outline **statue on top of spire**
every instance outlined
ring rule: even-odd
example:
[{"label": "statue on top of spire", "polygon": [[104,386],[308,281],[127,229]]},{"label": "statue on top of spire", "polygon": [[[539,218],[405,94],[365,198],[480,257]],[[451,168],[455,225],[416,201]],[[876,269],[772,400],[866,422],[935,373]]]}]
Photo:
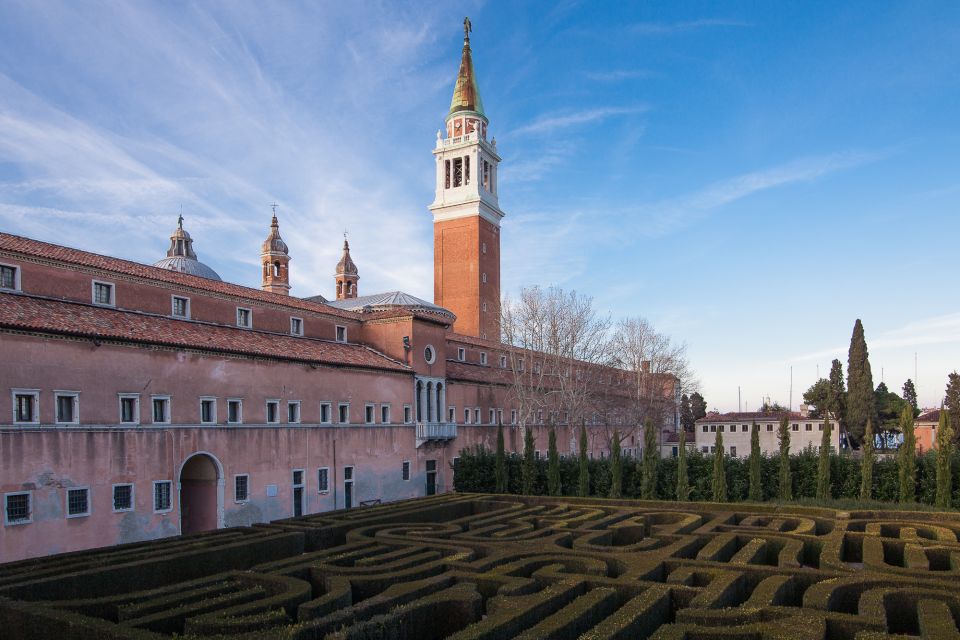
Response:
[{"label": "statue on top of spire", "polygon": [[472,24],[469,17],[465,17],[463,22],[464,28],[464,36],[466,41],[469,41],[469,33],[472,32]]}]

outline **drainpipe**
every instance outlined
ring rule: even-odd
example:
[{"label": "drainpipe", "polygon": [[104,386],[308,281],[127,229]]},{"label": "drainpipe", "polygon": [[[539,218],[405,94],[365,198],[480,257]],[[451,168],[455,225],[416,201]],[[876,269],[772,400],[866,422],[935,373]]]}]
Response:
[{"label": "drainpipe", "polygon": [[336,456],[336,437],[334,437],[333,442],[333,484],[334,510],[338,509],[337,508],[337,482],[336,478],[338,477],[337,473]]}]

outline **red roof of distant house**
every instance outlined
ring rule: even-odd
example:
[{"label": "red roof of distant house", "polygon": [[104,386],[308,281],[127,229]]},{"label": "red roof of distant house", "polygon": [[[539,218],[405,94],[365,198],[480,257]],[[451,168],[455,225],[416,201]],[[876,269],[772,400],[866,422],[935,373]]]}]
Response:
[{"label": "red roof of distant house", "polygon": [[705,422],[724,422],[779,421],[784,415],[788,415],[791,420],[818,420],[822,419],[804,415],[798,412],[731,412],[727,413],[709,412],[703,417],[697,420],[696,423]]},{"label": "red roof of distant house", "polygon": [[160,345],[331,365],[409,372],[407,367],[365,346],[283,335],[184,320],[177,320],[161,316],[94,306],[89,304],[61,301],[13,293],[0,295],[0,327],[136,343]]},{"label": "red roof of distant house", "polygon": [[302,299],[193,275],[93,253],[0,232],[0,250],[123,274],[131,276],[185,286],[237,297],[345,318],[359,318],[356,313],[333,308],[327,305]]},{"label": "red roof of distant house", "polygon": [[915,422],[929,422],[938,423],[940,418],[940,409],[935,409],[922,414],[916,418]]},{"label": "red roof of distant house", "polygon": [[448,379],[482,383],[511,385],[514,380],[511,370],[497,367],[465,363],[453,360],[447,360],[446,370]]}]

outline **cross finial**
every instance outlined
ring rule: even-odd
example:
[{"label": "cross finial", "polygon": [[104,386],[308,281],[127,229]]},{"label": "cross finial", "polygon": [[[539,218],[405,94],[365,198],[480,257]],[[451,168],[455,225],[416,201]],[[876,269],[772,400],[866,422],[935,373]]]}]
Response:
[{"label": "cross finial", "polygon": [[465,17],[463,22],[464,28],[464,34],[465,40],[469,41],[469,33],[472,32],[472,24],[469,17]]},{"label": "cross finial", "polygon": [[278,206],[276,202],[274,202],[274,203],[270,205],[272,209],[274,217],[276,214],[276,210]]}]

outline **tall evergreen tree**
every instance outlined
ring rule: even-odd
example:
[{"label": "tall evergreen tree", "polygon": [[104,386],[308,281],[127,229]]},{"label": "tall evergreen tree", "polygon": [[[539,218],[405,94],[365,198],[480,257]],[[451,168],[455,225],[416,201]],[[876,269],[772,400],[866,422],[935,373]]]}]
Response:
[{"label": "tall evergreen tree", "polygon": [[758,502],[762,501],[763,497],[761,474],[761,452],[759,440],[759,425],[754,421],[751,426],[751,449],[749,463],[749,487],[748,500]]},{"label": "tall evergreen tree", "polygon": [[905,382],[902,388],[902,399],[909,404],[913,410],[915,418],[920,414],[919,408],[917,394],[914,382],[908,378]]},{"label": "tall evergreen tree", "polygon": [[829,377],[830,387],[830,393],[828,399],[828,407],[835,420],[842,423],[844,419],[846,403],[846,390],[842,365],[839,359],[834,359],[831,365],[831,369]]},{"label": "tall evergreen tree", "polygon": [[621,498],[622,479],[623,475],[622,462],[619,431],[615,429],[610,446],[611,484],[609,494],[609,498]]},{"label": "tall evergreen tree", "polygon": [[830,465],[831,447],[832,442],[831,437],[832,425],[827,417],[824,421],[818,461],[817,499],[822,500],[826,500],[831,498],[831,469]]},{"label": "tall evergreen tree", "polygon": [[503,426],[502,421],[498,421],[497,446],[495,462],[495,479],[496,493],[506,493],[507,489],[507,473],[505,455],[505,448]]},{"label": "tall evergreen tree", "polygon": [[552,496],[557,496],[561,495],[561,483],[559,458],[556,441],[556,433],[555,429],[551,427],[549,434],[548,445],[548,472],[547,476],[548,482],[548,493]]},{"label": "tall evergreen tree", "polygon": [[907,405],[903,407],[900,419],[900,429],[903,436],[903,441],[897,453],[899,489],[899,502],[904,503],[914,502],[916,497],[916,467],[915,463],[916,455],[916,446],[913,411],[911,406]]},{"label": "tall evergreen tree", "polygon": [[687,394],[683,394],[681,397],[679,414],[680,412],[680,420],[681,428],[688,431],[692,431],[695,427],[695,420],[691,406],[690,399]]},{"label": "tall evergreen tree", "polygon": [[678,463],[677,472],[677,479],[676,500],[683,502],[688,500],[691,489],[689,485],[686,448],[686,430],[681,429],[679,435]]},{"label": "tall evergreen tree", "polygon": [[876,420],[874,389],[871,369],[868,356],[868,351],[861,319],[856,319],[848,355],[846,420],[848,433],[852,440],[858,443],[863,440],[867,420]]},{"label": "tall evergreen tree", "polygon": [[948,382],[946,387],[944,404],[948,414],[955,445],[960,443],[960,375],[956,370],[948,375]]},{"label": "tall evergreen tree", "polygon": [[940,508],[950,508],[952,495],[952,475],[951,464],[954,449],[953,440],[954,436],[949,411],[942,405],[940,413],[936,436],[936,489],[935,505]]},{"label": "tall evergreen tree", "polygon": [[792,500],[792,481],[790,465],[790,418],[789,414],[784,414],[781,418],[778,429],[779,455],[779,480],[778,495],[780,500]]},{"label": "tall evergreen tree", "polygon": [[578,495],[581,497],[588,497],[590,493],[590,479],[587,453],[588,445],[587,435],[584,423],[581,423],[579,450],[579,462]]},{"label": "tall evergreen tree", "polygon": [[691,413],[694,421],[704,417],[707,412],[707,404],[703,396],[699,392],[693,392],[690,396]]},{"label": "tall evergreen tree", "polygon": [[657,499],[656,490],[657,467],[659,460],[659,456],[657,446],[656,434],[651,418],[646,418],[644,425],[644,448],[642,464],[641,491],[641,498],[647,500]]},{"label": "tall evergreen tree", "polygon": [[714,458],[713,463],[712,488],[712,498],[714,502],[727,502],[727,490],[726,473],[724,460],[725,456],[723,445],[722,433],[718,430],[716,433]]},{"label": "tall evergreen tree", "polygon": [[866,424],[865,431],[861,446],[862,455],[861,468],[861,479],[860,500],[872,500],[872,494],[873,473],[874,459],[874,452],[875,446],[872,419],[868,419]]},{"label": "tall evergreen tree", "polygon": [[525,427],[523,461],[521,471],[522,495],[533,495],[534,491],[534,483],[536,472],[536,466],[534,450],[534,440],[532,431],[529,427]]}]

